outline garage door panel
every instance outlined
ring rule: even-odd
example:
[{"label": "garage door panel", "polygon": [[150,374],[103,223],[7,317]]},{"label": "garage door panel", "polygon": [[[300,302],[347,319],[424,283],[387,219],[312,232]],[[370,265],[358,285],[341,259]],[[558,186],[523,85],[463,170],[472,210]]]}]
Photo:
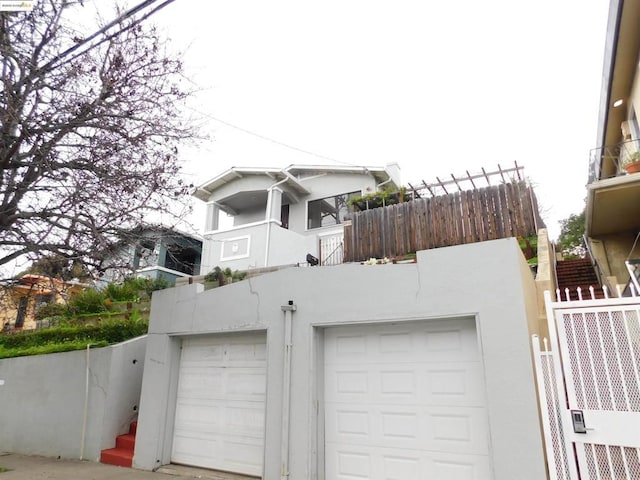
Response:
[{"label": "garage door panel", "polygon": [[469,330],[470,320],[454,320],[415,323],[408,321],[406,326],[398,325],[378,326],[378,331],[363,333],[359,325],[340,328],[339,330],[329,329],[329,347],[325,353],[325,360],[328,365],[356,359],[364,363],[390,362],[399,361],[410,363],[417,361],[463,361],[476,360],[478,356],[478,346],[474,328]]},{"label": "garage door panel", "polygon": [[434,362],[394,363],[360,363],[357,359],[346,363],[328,365],[325,372],[326,388],[331,391],[332,400],[343,403],[371,402],[376,403],[392,403],[396,404],[482,406],[485,401],[482,368],[478,361],[449,363]]},{"label": "garage door panel", "polygon": [[359,409],[355,406],[332,406],[326,409],[325,437],[327,441],[347,446],[352,444],[407,449],[413,449],[418,445],[424,449],[455,453],[463,450],[469,453],[483,455],[488,454],[486,433],[487,429],[486,412],[485,408],[413,407],[368,406]]},{"label": "garage door panel", "polygon": [[179,375],[174,431],[172,462],[253,475],[260,475],[262,468],[264,437],[266,379],[265,335],[235,335],[186,339],[183,343]]},{"label": "garage door panel", "polygon": [[365,448],[358,446],[354,446],[341,452],[326,461],[326,479],[345,480],[375,479],[386,480],[486,480],[491,478],[490,467],[487,456],[438,452],[426,452],[388,448]]},{"label": "garage door panel", "polygon": [[196,398],[213,399],[223,398],[228,399],[232,397],[237,400],[241,400],[264,402],[266,387],[266,367],[241,367],[241,368],[209,366],[210,367],[183,367],[180,372],[180,390],[178,396],[178,401],[187,398],[192,399]]},{"label": "garage door panel", "polygon": [[430,322],[407,322],[402,324],[349,326],[328,328],[325,332],[325,463],[328,480],[350,480],[363,479],[374,480],[412,479],[447,480],[486,480],[490,478],[488,450],[488,425],[483,376],[474,321],[469,318]]}]

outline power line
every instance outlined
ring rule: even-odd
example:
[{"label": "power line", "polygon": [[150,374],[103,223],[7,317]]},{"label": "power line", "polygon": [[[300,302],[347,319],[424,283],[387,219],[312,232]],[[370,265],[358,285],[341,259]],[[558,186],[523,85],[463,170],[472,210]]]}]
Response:
[{"label": "power line", "polygon": [[277,145],[319,158],[344,165],[357,167],[361,166],[353,163],[343,161],[307,150],[285,143],[252,131],[236,125],[193,108],[187,107],[191,110],[203,116],[227,126],[269,142],[273,143]]},{"label": "power line", "polygon": [[[176,0],[166,0],[161,4],[130,24],[115,32],[106,36],[96,43],[89,44],[100,35],[104,35],[112,28],[160,0],[144,0],[143,2],[121,14],[116,18],[89,36],[83,39],[73,46],[64,51],[42,66],[37,68],[29,75],[24,78],[22,82],[31,80],[34,75],[38,75],[62,66],[85,54],[105,42],[117,36],[143,21],[158,11],[175,1]],[[78,52],[83,47],[88,44],[87,48]],[[77,51],[71,58],[65,58]]]}]

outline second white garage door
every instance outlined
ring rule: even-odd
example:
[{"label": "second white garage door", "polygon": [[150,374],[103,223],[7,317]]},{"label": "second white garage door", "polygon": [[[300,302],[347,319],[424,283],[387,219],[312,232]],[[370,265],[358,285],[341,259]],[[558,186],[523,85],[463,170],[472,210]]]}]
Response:
[{"label": "second white garage door", "polygon": [[474,321],[468,318],[425,322],[403,322],[392,325],[368,325],[328,328],[325,332],[325,471],[327,480],[351,480],[358,479],[381,480],[490,480],[487,414],[482,370]]},{"label": "second white garage door", "polygon": [[266,376],[266,336],[261,334],[240,335],[193,338],[183,340],[180,364],[173,443],[172,462],[183,464],[258,476],[262,474],[264,435]]}]

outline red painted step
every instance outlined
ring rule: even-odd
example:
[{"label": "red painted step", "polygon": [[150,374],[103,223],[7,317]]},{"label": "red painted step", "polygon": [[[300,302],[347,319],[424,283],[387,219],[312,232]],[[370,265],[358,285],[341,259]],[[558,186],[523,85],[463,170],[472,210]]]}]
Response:
[{"label": "red painted step", "polygon": [[102,451],[100,459],[101,463],[114,465],[131,468],[135,445],[135,437],[137,429],[137,422],[131,422],[128,434],[120,435],[116,438],[116,444],[115,448],[107,449]]}]

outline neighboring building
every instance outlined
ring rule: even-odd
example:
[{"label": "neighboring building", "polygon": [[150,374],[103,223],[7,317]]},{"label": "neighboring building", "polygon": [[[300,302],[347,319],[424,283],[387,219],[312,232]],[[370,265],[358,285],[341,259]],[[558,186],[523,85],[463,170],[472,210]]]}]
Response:
[{"label": "neighboring building", "polygon": [[36,329],[38,325],[35,317],[35,313],[40,305],[53,302],[61,303],[67,300],[69,296],[84,289],[87,285],[73,281],[65,281],[38,275],[28,274],[16,280],[5,282],[0,288],[0,321],[4,330]]},{"label": "neighboring building", "polygon": [[[237,270],[303,263],[307,261],[307,255],[315,257],[321,265],[342,263],[343,222],[350,211],[349,199],[385,188],[397,189],[400,185],[398,164],[391,164],[383,168],[379,167],[292,165],[283,169],[261,168],[232,168],[198,187],[194,195],[207,204],[202,261],[202,274],[207,273],[217,266]],[[221,212],[234,218],[221,220]],[[227,227],[224,220],[229,220],[232,225]]]},{"label": "neighboring building", "polygon": [[629,270],[625,261],[631,258],[630,267],[635,265],[634,259],[640,258],[640,242],[636,242],[640,229],[640,174],[628,172],[631,163],[638,159],[640,148],[640,73],[639,69],[640,49],[640,0],[614,0],[611,1],[605,51],[603,78],[597,136],[597,148],[593,150],[591,158],[586,213],[586,233],[591,251],[597,263],[604,281],[608,281],[610,287],[625,286],[630,279]]},{"label": "neighboring building", "polygon": [[138,276],[143,276],[153,279],[163,278],[172,286],[175,282],[176,278],[196,275],[200,274],[200,265],[202,250],[202,240],[197,236],[167,228],[144,226],[133,230],[117,249],[117,253],[113,255],[102,279],[104,281],[117,281],[133,273]]},{"label": "neighboring building", "polygon": [[153,296],[133,467],[152,470],[170,462],[258,476],[266,480],[381,479],[537,480],[546,478],[528,327],[538,320],[534,279],[516,240],[511,238],[417,252],[417,263],[377,265],[346,264],[329,268],[289,268],[204,292],[201,284],[160,291]]}]

